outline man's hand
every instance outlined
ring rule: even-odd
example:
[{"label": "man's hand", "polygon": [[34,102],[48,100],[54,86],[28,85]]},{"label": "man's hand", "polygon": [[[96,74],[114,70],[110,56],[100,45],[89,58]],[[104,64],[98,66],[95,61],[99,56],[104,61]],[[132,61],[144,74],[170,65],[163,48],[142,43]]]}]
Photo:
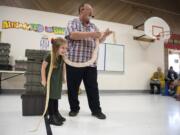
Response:
[{"label": "man's hand", "polygon": [[104,31],[104,36],[106,37],[113,33],[111,30],[108,29],[110,28],[106,29],[105,33]]},{"label": "man's hand", "polygon": [[110,28],[106,29],[105,33],[104,31],[101,37],[99,39],[100,43],[105,41],[106,37],[113,33],[111,30],[108,29]]},{"label": "man's hand", "polygon": [[63,84],[67,83],[66,79],[64,78],[63,77],[62,82]]}]

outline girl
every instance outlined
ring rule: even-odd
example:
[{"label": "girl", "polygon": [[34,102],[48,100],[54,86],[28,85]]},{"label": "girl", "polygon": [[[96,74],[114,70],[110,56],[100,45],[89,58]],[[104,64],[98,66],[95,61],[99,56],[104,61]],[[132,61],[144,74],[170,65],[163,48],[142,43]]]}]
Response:
[{"label": "girl", "polygon": [[48,111],[47,109],[49,116],[49,123],[55,125],[59,126],[62,125],[65,120],[66,119],[62,117],[58,110],[58,99],[62,98],[61,97],[62,86],[63,78],[63,68],[65,67],[63,61],[62,56],[66,53],[67,49],[67,43],[65,39],[61,38],[51,39],[52,47],[52,51],[51,55],[49,54],[44,60],[42,64],[41,72],[42,82],[41,82],[44,87],[46,87],[48,82],[47,83],[48,74],[51,68],[52,68],[51,72],[52,71],[50,79],[50,89],[49,98]]}]

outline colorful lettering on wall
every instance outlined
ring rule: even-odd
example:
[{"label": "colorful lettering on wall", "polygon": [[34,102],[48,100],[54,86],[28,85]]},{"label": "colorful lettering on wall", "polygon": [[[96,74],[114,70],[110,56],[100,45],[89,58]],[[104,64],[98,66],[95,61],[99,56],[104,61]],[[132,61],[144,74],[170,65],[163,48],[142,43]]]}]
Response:
[{"label": "colorful lettering on wall", "polygon": [[47,27],[46,25],[45,30],[47,33],[54,33],[62,35],[66,34],[65,33],[65,28],[59,27]]},{"label": "colorful lettering on wall", "polygon": [[172,34],[170,38],[166,43],[165,41],[165,47],[171,49],[175,49],[180,50],[180,35],[176,34]]},{"label": "colorful lettering on wall", "polygon": [[40,32],[45,32],[54,34],[63,35],[65,34],[65,28],[61,27],[54,26],[50,27],[48,26],[44,26],[41,24],[36,24],[32,23],[32,24],[17,22],[4,20],[3,22],[2,20],[2,29],[20,29],[29,31]]}]

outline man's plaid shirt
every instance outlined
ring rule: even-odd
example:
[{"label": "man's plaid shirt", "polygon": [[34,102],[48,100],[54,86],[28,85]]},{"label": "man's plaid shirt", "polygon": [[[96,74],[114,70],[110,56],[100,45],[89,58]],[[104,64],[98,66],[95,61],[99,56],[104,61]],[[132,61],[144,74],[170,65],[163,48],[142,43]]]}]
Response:
[{"label": "man's plaid shirt", "polygon": [[[81,40],[74,40],[70,39],[70,33],[73,32],[94,32],[98,31],[97,27],[92,23],[91,22],[86,26],[83,25],[79,18],[77,18],[70,21],[69,20],[67,28],[66,32],[66,36],[65,36],[68,42],[68,58],[73,62],[81,63],[86,62],[91,59],[93,51],[94,51],[96,44],[95,39],[89,38]],[[91,64],[92,67],[96,67],[97,64],[95,62],[92,66]]]}]

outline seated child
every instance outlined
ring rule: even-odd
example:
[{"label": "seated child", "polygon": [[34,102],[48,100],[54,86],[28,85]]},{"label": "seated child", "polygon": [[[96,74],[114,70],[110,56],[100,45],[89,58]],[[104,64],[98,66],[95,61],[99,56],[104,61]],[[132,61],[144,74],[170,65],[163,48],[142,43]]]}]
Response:
[{"label": "seated child", "polygon": [[[161,88],[163,88],[165,83],[164,78],[164,74],[162,72],[160,67],[158,67],[156,72],[154,72],[151,78],[150,83],[150,89],[151,87],[150,93],[153,94],[153,93],[160,94]],[[157,91],[155,91],[155,88],[157,88]]]}]

